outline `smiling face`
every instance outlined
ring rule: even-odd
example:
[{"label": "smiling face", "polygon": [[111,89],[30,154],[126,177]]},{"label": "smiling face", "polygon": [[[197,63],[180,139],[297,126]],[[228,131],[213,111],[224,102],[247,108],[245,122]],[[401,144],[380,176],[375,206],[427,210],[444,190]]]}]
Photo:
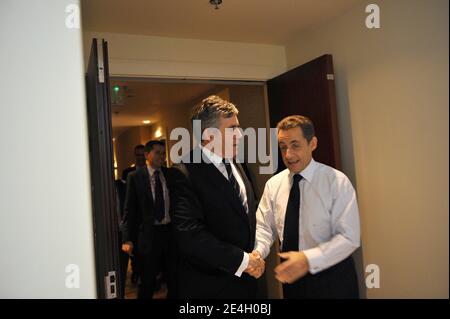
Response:
[{"label": "smiling face", "polygon": [[309,143],[304,136],[301,127],[295,127],[286,130],[280,129],[278,132],[278,141],[282,156],[283,161],[287,168],[293,173],[299,173],[307,167],[312,158],[312,152],[317,148],[317,139],[314,135]]}]

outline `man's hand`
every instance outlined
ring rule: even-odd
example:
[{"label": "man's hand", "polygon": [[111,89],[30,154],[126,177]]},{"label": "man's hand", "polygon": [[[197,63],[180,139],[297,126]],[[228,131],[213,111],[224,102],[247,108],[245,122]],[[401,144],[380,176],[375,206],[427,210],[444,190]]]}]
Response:
[{"label": "man's hand", "polygon": [[309,269],[309,265],[306,256],[303,252],[295,251],[291,251],[283,253],[279,253],[279,257],[287,259],[275,268],[275,275],[276,279],[283,283],[292,283],[304,276],[308,273]]},{"label": "man's hand", "polygon": [[132,256],[133,247],[133,243],[130,241],[123,243],[122,246],[122,251],[123,251],[131,256]]},{"label": "man's hand", "polygon": [[249,263],[247,269],[244,271],[246,272],[257,279],[258,278],[264,273],[265,267],[265,263],[258,251],[254,250],[253,252],[249,254],[250,260],[249,258]]}]

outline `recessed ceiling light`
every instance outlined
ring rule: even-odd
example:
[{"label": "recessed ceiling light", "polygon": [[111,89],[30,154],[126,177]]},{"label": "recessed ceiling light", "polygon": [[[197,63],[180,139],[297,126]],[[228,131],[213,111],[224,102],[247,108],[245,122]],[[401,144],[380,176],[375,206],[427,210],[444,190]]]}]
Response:
[{"label": "recessed ceiling light", "polygon": [[143,120],[142,123],[145,124],[150,124],[150,120]]}]

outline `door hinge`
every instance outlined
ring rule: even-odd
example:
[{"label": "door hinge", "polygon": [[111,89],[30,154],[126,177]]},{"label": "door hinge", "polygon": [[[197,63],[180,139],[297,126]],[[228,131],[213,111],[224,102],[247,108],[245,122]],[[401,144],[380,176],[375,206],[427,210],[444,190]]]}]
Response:
[{"label": "door hinge", "polygon": [[106,277],[105,275],[105,295],[106,299],[112,299],[117,298],[117,278],[116,271],[109,271],[107,275]]},{"label": "door hinge", "polygon": [[97,41],[97,47],[98,63],[97,61],[98,71],[99,81],[100,83],[104,83],[104,67],[103,50],[103,46],[101,42],[102,41]]}]

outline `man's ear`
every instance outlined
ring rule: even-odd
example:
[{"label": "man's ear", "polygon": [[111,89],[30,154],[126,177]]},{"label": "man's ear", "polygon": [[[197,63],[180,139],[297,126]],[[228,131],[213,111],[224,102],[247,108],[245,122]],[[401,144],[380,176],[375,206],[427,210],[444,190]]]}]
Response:
[{"label": "man's ear", "polygon": [[207,128],[203,130],[201,138],[202,142],[204,142],[208,143],[212,141],[214,137],[213,136],[208,128]]},{"label": "man's ear", "polygon": [[318,142],[318,140],[316,136],[313,136],[313,137],[310,142],[311,150],[313,151],[317,148]]}]

